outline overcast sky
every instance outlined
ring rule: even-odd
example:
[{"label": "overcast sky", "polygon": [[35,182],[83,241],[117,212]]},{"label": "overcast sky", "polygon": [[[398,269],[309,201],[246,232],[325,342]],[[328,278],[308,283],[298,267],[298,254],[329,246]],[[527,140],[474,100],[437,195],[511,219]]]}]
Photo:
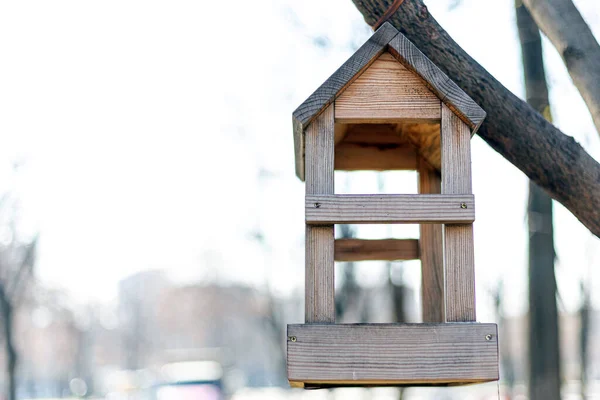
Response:
[{"label": "overcast sky", "polygon": [[[267,278],[276,292],[284,295],[303,288],[303,185],[294,175],[291,112],[369,37],[370,31],[350,0],[262,0],[221,3],[186,0],[157,0],[51,1],[25,0],[0,3],[0,186],[0,190],[14,189],[20,196],[26,223],[41,233],[38,275],[47,284],[68,289],[78,301],[113,299],[118,280],[134,272],[150,269],[168,269],[176,279],[235,280],[263,287]],[[474,193],[477,199],[476,252],[479,319],[491,319],[488,291],[504,280],[510,314],[523,311],[526,304],[526,178],[476,136],[473,140]],[[458,43],[514,93],[523,96],[518,42],[514,25],[513,0],[463,0],[460,6],[452,8],[453,0],[430,0],[425,3]],[[577,308],[579,283],[583,278],[597,286],[600,260],[600,243],[560,205],[556,205],[555,224],[559,288],[567,310]],[[544,42],[555,122],[564,132],[576,138],[596,159],[600,159],[600,143],[582,99],[573,87],[556,51]],[[338,189],[367,193],[378,188],[374,174],[363,174],[349,182],[347,176],[337,175]],[[596,34],[600,36],[600,6],[596,0],[580,0],[576,2]],[[383,283],[386,271],[377,263],[359,267],[360,280],[369,286]],[[386,177],[386,191],[410,191],[417,187],[411,174]],[[419,280],[418,265],[405,265],[405,277],[416,286]],[[363,228],[362,236],[378,236],[387,232]],[[413,235],[415,228],[399,228],[394,233]],[[11,171],[14,161],[24,164],[17,175]],[[255,241],[256,232],[264,236],[264,246]]]}]

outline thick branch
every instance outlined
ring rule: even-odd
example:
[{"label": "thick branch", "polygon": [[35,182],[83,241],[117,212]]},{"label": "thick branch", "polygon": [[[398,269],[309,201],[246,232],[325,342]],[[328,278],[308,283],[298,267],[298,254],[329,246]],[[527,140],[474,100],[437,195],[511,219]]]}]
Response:
[{"label": "thick branch", "polygon": [[[466,53],[441,27],[429,13],[422,0],[406,0],[390,21],[398,29],[406,36],[484,109],[489,114],[479,131],[479,135],[492,147],[572,212],[578,219],[596,235],[600,237],[600,165],[571,137],[564,134],[545,119],[530,106],[509,91]],[[368,24],[373,24],[393,0],[353,0]]]},{"label": "thick branch", "polygon": [[561,56],[575,85],[582,96],[592,116],[596,129],[600,134],[600,47],[592,32],[571,0],[522,0],[529,10],[538,26],[550,40]]}]

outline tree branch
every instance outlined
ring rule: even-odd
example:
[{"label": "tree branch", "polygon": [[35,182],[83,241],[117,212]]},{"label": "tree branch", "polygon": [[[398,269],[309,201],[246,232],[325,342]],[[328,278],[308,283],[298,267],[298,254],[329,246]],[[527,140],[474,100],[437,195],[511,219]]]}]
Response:
[{"label": "tree branch", "polygon": [[596,129],[600,134],[600,47],[592,32],[571,0],[522,0],[529,10],[536,23],[552,43],[561,56],[575,85],[582,96],[592,116]]},{"label": "tree branch", "polygon": [[[591,232],[600,237],[600,165],[571,137],[564,134],[531,107],[508,90],[465,52],[448,34],[429,13],[422,0],[407,0],[389,21],[408,38],[486,111],[488,115],[478,133],[488,144],[573,213]],[[368,23],[372,24],[386,11],[392,0],[352,0]]]}]

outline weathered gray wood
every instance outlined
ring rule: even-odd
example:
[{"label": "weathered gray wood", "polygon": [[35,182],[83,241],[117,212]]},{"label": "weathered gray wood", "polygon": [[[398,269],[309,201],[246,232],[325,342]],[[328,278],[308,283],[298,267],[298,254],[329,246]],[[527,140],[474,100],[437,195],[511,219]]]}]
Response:
[{"label": "weathered gray wood", "polygon": [[391,145],[383,146],[355,144],[343,142],[336,146],[335,153],[335,169],[348,171],[365,170],[374,170],[378,171],[393,170],[415,170],[417,165],[417,153],[414,147],[410,144],[400,145]]},{"label": "weathered gray wood", "polygon": [[[422,318],[423,322],[445,322],[445,294],[443,251],[443,226],[439,224],[420,224],[420,237],[419,241],[422,270]],[[441,178],[439,173],[425,161],[421,159],[419,163],[419,194],[441,194]]]},{"label": "weathered gray wood", "polygon": [[333,102],[338,93],[346,87],[379,56],[383,53],[388,42],[399,32],[388,23],[380,28],[335,72],[304,102],[293,112],[294,141],[296,161],[296,173],[300,179],[304,181],[304,131],[310,122],[326,107]]},{"label": "weathered gray wood", "polygon": [[589,27],[571,0],[523,0],[523,2],[530,11],[537,25],[550,40],[562,58],[575,85],[582,96],[592,116],[596,129],[600,134],[600,46]]},{"label": "weathered gray wood", "polygon": [[351,385],[454,384],[493,381],[499,379],[498,360],[497,326],[493,324],[461,323],[457,324],[394,324],[322,325],[318,324],[288,325],[287,358],[288,379],[293,383],[301,383],[317,385]]},{"label": "weathered gray wood", "polygon": [[383,239],[377,240],[349,239],[339,239],[335,240],[335,261],[351,262],[358,261],[380,260],[384,261],[405,260],[410,260],[419,259],[419,241],[415,239]]},{"label": "weathered gray wood", "polygon": [[[474,256],[473,229],[472,225],[448,225],[444,225],[444,251],[446,294],[446,320],[454,322],[465,321],[475,321],[476,317],[475,308],[475,279]],[[441,139],[442,155],[442,194],[472,194],[471,179],[470,135],[469,128],[446,106],[442,105]]]},{"label": "weathered gray wood", "polygon": [[409,40],[404,35],[398,34],[389,42],[389,50],[400,62],[423,78],[425,84],[475,132],[479,127],[485,118],[486,114],[484,110],[478,105],[443,72],[434,64]]},{"label": "weathered gray wood", "polygon": [[475,216],[474,199],[473,195],[410,195],[307,195],[305,204],[306,216],[306,223],[315,225],[364,223],[368,224],[387,223],[473,223]]},{"label": "weathered gray wood", "polygon": [[[334,281],[334,229],[332,225],[315,227],[311,226],[306,226],[305,293],[305,322],[335,322]],[[307,151],[306,164],[306,195],[334,193],[334,108],[331,104],[326,110],[309,125],[306,134],[306,147]]]}]

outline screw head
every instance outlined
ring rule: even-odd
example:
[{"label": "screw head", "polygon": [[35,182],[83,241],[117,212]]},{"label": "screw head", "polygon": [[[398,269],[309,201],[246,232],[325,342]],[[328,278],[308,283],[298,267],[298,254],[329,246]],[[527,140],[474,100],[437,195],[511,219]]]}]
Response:
[{"label": "screw head", "polygon": [[493,335],[491,334],[487,334],[485,337],[486,341],[491,341],[493,337]]},{"label": "screw head", "polygon": [[321,204],[320,203],[316,203],[314,204],[315,208],[320,208]]},{"label": "screw head", "polygon": [[294,336],[290,336],[289,339],[291,342],[296,342],[297,340],[298,339]]},{"label": "screw head", "polygon": [[468,208],[466,203],[461,203],[460,207],[462,208],[460,209],[466,209]]}]

